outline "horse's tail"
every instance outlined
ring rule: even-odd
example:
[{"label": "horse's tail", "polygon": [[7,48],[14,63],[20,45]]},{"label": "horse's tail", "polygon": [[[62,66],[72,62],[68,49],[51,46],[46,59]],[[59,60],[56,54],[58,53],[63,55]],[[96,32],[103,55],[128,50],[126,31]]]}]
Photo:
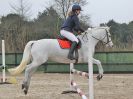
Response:
[{"label": "horse's tail", "polygon": [[22,60],[19,66],[18,66],[14,68],[8,69],[8,71],[9,71],[11,75],[17,75],[21,73],[26,67],[27,63],[30,61],[31,55],[31,51],[32,43],[33,45],[35,41],[30,41],[30,43],[29,41],[25,47]]}]

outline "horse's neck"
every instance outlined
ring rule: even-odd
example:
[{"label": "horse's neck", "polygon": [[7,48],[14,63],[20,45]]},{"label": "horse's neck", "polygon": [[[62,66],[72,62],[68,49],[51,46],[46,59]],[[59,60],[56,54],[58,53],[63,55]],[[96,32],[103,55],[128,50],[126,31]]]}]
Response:
[{"label": "horse's neck", "polygon": [[82,45],[89,47],[92,46],[90,47],[95,47],[97,45],[98,41],[99,40],[97,40],[92,37],[92,33],[89,33],[86,38],[85,35],[83,39],[83,35],[79,35],[78,37],[81,41]]},{"label": "horse's neck", "polygon": [[[83,57],[83,60],[86,61],[87,61],[89,53],[88,54],[88,50],[90,50],[91,50],[91,54],[94,55],[95,49],[95,47],[98,41],[94,40],[92,36],[92,35],[87,36],[88,38],[88,40],[87,38],[85,42],[83,39],[81,34],[79,37],[81,41],[82,45],[80,50],[81,54],[82,52],[81,57]],[[89,52],[90,52],[90,51],[89,51]]]}]

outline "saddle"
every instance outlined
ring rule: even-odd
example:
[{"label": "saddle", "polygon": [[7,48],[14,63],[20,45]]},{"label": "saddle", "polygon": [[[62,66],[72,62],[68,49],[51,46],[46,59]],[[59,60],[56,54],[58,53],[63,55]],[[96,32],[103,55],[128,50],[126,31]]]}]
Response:
[{"label": "saddle", "polygon": [[[66,38],[60,35],[57,40],[58,40],[59,46],[63,49],[70,49],[72,42]],[[79,62],[78,61],[79,54],[78,53],[78,49],[82,48],[81,47],[81,43],[80,38],[79,40],[78,38],[79,42],[77,46],[77,50],[76,48],[74,52],[75,52],[74,56],[75,54],[75,58],[76,62],[75,63]]]}]

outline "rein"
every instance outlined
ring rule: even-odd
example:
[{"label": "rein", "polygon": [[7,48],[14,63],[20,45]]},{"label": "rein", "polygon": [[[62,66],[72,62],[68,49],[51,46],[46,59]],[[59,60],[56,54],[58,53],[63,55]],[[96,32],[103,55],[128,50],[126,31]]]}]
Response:
[{"label": "rein", "polygon": [[[82,37],[82,40],[85,42],[89,41],[88,40],[87,32],[85,30],[85,32]],[[86,37],[87,41],[84,40],[84,37]]]},{"label": "rein", "polygon": [[[109,41],[109,35],[107,29],[103,28],[101,29],[105,29],[106,33],[104,37],[101,39],[99,39],[92,35],[93,38],[104,43],[105,45],[109,43],[110,42],[112,41]],[[87,37],[88,32],[86,30],[83,34],[82,39],[85,43],[86,42],[89,40],[88,35]],[[107,42],[102,41],[107,37]],[[85,41],[85,37],[86,39],[87,41]]]},{"label": "rein", "polygon": [[[102,39],[99,39],[93,36],[92,37],[97,40],[103,42],[105,45],[109,43],[110,42],[112,41],[109,41],[109,39],[108,35],[109,37],[108,32],[105,28],[106,34]],[[102,41],[107,37],[107,42]]]}]

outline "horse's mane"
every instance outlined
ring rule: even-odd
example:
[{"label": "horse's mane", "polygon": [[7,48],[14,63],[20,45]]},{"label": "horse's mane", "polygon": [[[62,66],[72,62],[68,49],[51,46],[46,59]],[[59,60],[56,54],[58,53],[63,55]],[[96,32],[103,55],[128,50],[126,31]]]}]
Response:
[{"label": "horse's mane", "polygon": [[[94,27],[90,29],[109,29],[111,27],[105,26],[100,26],[98,27]],[[88,29],[89,29],[89,28],[88,27]]]},{"label": "horse's mane", "polygon": [[111,27],[105,26],[101,26],[97,27],[89,27],[86,31],[79,35],[76,36],[85,35],[88,33],[92,33],[93,30],[102,29],[109,29]]}]

